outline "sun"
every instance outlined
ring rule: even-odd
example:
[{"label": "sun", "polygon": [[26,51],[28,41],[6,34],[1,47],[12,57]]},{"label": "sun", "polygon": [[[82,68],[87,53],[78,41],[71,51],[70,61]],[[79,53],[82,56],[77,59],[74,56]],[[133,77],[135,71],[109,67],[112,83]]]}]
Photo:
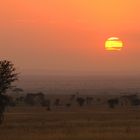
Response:
[{"label": "sun", "polygon": [[105,50],[110,51],[118,51],[122,50],[123,46],[123,42],[117,37],[112,37],[108,38],[105,42]]}]

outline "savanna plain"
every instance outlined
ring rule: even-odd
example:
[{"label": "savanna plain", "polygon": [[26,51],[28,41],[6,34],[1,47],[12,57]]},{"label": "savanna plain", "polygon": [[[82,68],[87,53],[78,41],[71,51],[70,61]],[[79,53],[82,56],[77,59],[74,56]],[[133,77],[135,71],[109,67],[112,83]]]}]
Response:
[{"label": "savanna plain", "polygon": [[22,106],[8,107],[5,116],[5,120],[0,127],[0,140],[58,140],[140,140],[140,106],[129,106],[121,107],[123,106],[118,106],[114,108],[110,108],[104,101],[102,103],[90,106],[66,106],[53,107],[49,112],[46,107],[38,106]]}]

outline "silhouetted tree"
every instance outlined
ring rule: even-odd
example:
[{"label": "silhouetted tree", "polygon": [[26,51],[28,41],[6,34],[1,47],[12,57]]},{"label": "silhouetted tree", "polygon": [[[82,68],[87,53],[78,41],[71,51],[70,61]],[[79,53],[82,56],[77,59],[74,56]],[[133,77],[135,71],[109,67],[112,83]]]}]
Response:
[{"label": "silhouetted tree", "polygon": [[4,115],[5,109],[9,102],[9,100],[8,96],[1,94],[0,95],[0,123],[1,125],[4,120]]},{"label": "silhouetted tree", "polygon": [[87,105],[91,105],[93,101],[93,97],[86,97],[86,103]]},{"label": "silhouetted tree", "polygon": [[39,92],[40,93],[28,93],[25,98],[25,103],[29,104],[27,105],[33,105],[31,106],[36,105],[42,105],[42,103],[43,103],[45,99],[45,95],[43,93]]},{"label": "silhouetted tree", "polygon": [[28,105],[33,106],[35,103],[34,98],[34,94],[30,93],[28,93],[25,97],[24,102]]},{"label": "silhouetted tree", "polygon": [[81,97],[79,97],[76,99],[78,104],[82,107],[84,105],[85,101],[85,99]]},{"label": "silhouetted tree", "polygon": [[136,94],[132,94],[128,95],[125,95],[120,97],[120,102],[121,100],[122,105],[129,105],[136,106],[140,105],[140,99],[138,95]]},{"label": "silhouetted tree", "polygon": [[137,106],[140,105],[140,99],[133,99],[131,102],[132,107],[133,106]]},{"label": "silhouetted tree", "polygon": [[11,88],[12,81],[13,83],[16,79],[17,81],[17,73],[15,72],[16,70],[14,66],[14,64],[9,61],[5,60],[1,60],[3,61],[0,61],[0,122],[1,124],[4,119],[4,113],[5,109],[8,104],[9,101],[8,96],[5,95],[6,91],[10,88]]},{"label": "silhouetted tree", "polygon": [[119,104],[119,99],[115,98],[116,99],[110,99],[108,100],[108,104],[110,108],[114,108],[115,106]]},{"label": "silhouetted tree", "polygon": [[49,111],[51,111],[51,101],[49,100],[47,100],[47,106],[46,110]]},{"label": "silhouetted tree", "polygon": [[66,107],[70,107],[71,105],[71,103],[66,103]]},{"label": "silhouetted tree", "polygon": [[55,106],[59,106],[60,104],[60,100],[61,99],[57,98],[54,103]]},{"label": "silhouetted tree", "polygon": [[17,97],[15,100],[15,105],[18,104],[23,104],[25,101],[25,97],[23,96],[19,96],[21,97]]},{"label": "silhouetted tree", "polygon": [[12,98],[14,97],[8,96],[8,101],[9,99],[8,103],[9,101],[8,106],[15,107],[16,105],[16,103],[14,99]]}]

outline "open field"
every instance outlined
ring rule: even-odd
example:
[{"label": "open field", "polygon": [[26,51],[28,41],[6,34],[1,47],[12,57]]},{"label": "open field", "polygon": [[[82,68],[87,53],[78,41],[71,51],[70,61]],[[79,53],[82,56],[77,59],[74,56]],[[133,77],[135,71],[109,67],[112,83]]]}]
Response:
[{"label": "open field", "polygon": [[0,127],[0,140],[19,140],[17,139],[24,140],[140,140],[140,108],[126,108],[120,109],[122,108],[114,109],[105,108],[93,109],[75,109],[74,111],[70,110],[65,111],[63,110],[52,111],[48,112],[45,108],[41,107],[16,107],[12,108],[9,108],[5,115],[6,117],[4,123]]}]

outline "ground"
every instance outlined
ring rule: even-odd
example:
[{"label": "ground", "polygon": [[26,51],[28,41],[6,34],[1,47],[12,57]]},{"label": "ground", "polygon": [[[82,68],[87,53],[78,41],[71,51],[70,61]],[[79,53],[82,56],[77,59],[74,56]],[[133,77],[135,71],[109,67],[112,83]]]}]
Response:
[{"label": "ground", "polygon": [[49,112],[45,108],[41,107],[16,107],[12,108],[8,108],[8,110],[5,114],[5,119],[4,123],[0,127],[0,139],[3,140],[46,140],[46,139],[51,140],[140,140],[140,108],[126,108],[120,109],[122,108],[114,109],[105,108],[93,109],[79,109],[73,111],[68,109],[64,111],[64,110],[53,110]]}]

